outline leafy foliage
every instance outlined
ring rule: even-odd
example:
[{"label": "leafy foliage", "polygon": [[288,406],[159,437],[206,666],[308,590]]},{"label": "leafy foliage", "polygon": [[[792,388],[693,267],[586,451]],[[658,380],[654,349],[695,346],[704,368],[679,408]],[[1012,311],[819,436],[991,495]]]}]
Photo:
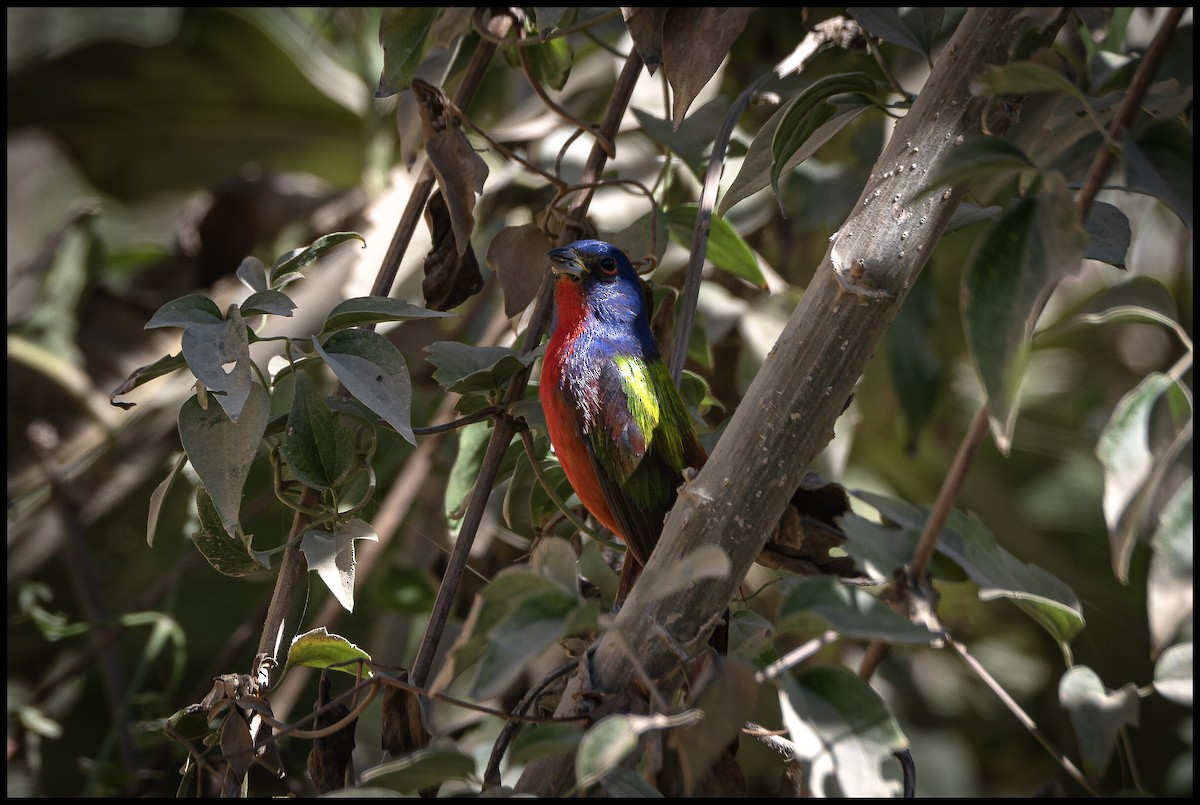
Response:
[{"label": "leafy foliage", "polygon": [[[1192,654],[1191,26],[1163,10],[1084,9],[1030,13],[1002,63],[966,75],[947,41],[978,30],[979,16],[936,9],[317,9],[9,10],[9,795],[373,795],[897,796],[914,760],[918,795],[1190,794]],[[672,616],[639,627],[670,659],[623,648],[637,682],[613,691],[587,688],[597,645],[624,639],[637,607],[611,614],[621,548],[589,525],[555,458],[531,382],[550,314],[544,251],[586,233],[621,245],[653,285],[663,348],[688,357],[683,389],[711,449],[738,415],[782,419],[821,443],[809,458],[838,494],[751,486],[749,466],[726,468],[720,499],[738,518],[784,502],[772,533],[731,532],[645,571],[637,590]],[[813,410],[789,410],[746,389],[771,360],[792,358],[787,331],[818,344],[821,324],[786,321],[836,273],[833,311],[892,300],[889,315],[819,355],[824,364],[861,356],[852,400],[826,389]],[[887,133],[949,90],[980,105],[966,136],[935,111],[900,163],[883,163]],[[840,263],[845,221],[880,213],[869,242],[896,245],[886,264]],[[916,262],[911,283],[871,286],[888,267]],[[948,206],[937,226],[910,211],[931,201]],[[734,579],[735,555],[754,544],[759,561]],[[696,598],[718,580],[737,586],[733,599]],[[762,461],[793,462],[782,445],[762,444]],[[718,623],[727,629],[727,652],[705,646]]]}]

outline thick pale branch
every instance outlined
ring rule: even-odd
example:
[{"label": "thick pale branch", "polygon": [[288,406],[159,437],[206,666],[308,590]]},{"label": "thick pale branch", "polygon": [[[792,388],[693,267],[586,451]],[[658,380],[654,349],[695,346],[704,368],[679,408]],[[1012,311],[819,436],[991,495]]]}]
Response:
[{"label": "thick pale branch", "polygon": [[[972,96],[969,85],[987,66],[1005,63],[1024,15],[1017,9],[970,9],[939,56],[931,76],[909,114],[901,120],[848,220],[833,238],[820,268],[699,476],[685,486],[644,575],[666,574],[699,549],[718,545],[731,559],[731,573],[720,577],[698,577],[682,589],[660,596],[653,585],[637,584],[609,631],[596,646],[591,684],[602,691],[624,690],[635,672],[629,660],[631,651],[653,679],[667,679],[683,654],[703,649],[713,625],[763,546],[806,470],[832,438],[835,424],[891,322],[945,228],[961,196],[961,189],[946,187],[926,192],[930,179],[953,148],[980,130],[986,100]],[[561,792],[571,773],[565,757],[530,765],[517,790],[549,796]],[[569,713],[575,703],[568,689],[559,714]]]}]

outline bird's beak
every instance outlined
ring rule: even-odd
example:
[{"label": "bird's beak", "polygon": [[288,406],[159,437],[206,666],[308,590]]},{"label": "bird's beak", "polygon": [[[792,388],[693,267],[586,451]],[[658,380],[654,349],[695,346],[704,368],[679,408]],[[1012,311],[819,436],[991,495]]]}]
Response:
[{"label": "bird's beak", "polygon": [[574,278],[581,277],[585,272],[585,268],[574,249],[567,247],[559,247],[549,251],[548,256],[551,261],[551,268],[555,275],[568,275]]}]

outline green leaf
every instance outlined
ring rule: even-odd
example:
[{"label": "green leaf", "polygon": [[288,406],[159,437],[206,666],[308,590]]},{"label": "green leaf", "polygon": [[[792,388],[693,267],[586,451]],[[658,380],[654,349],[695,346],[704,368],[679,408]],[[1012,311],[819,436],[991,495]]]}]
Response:
[{"label": "green leaf", "polygon": [[1171,641],[1183,625],[1191,622],[1193,611],[1194,561],[1194,544],[1193,481],[1190,476],[1182,483],[1160,514],[1156,530],[1150,540],[1152,551],[1147,580],[1147,610],[1150,628],[1152,654],[1159,651]]},{"label": "green leaf", "polygon": [[440,785],[448,781],[468,779],[474,776],[476,767],[474,758],[453,748],[432,745],[407,754],[402,757],[363,771],[361,776],[363,781],[407,794],[416,794],[423,790]]},{"label": "green leaf", "polygon": [[354,572],[355,564],[354,541],[360,538],[378,542],[378,537],[370,524],[360,519],[355,518],[338,525],[333,533],[320,529],[309,529],[301,535],[300,549],[304,554],[310,571],[315,571],[341,605],[349,612],[354,612]]},{"label": "green leaf", "polygon": [[843,636],[882,640],[891,643],[928,644],[939,637],[924,626],[917,624],[902,616],[870,592],[843,584],[831,577],[804,578],[787,578],[780,587],[783,598],[780,604],[776,627],[779,631],[788,632],[804,627],[815,617]]},{"label": "green leaf", "polygon": [[238,531],[232,534],[226,533],[221,516],[205,488],[201,487],[196,490],[196,504],[200,529],[193,534],[193,541],[197,548],[214,569],[229,577],[242,577],[269,568],[270,564],[265,554],[252,550],[251,537]]},{"label": "green leaf", "polygon": [[1030,350],[1030,336],[1043,299],[1058,279],[1079,268],[1085,236],[1075,220],[1072,199],[1061,177],[1056,174],[1045,177],[1043,191],[1033,198],[1019,199],[1000,219],[978,246],[964,279],[963,318],[971,355],[986,392],[992,431],[998,448],[1005,456],[1009,452],[1018,409],[1018,394]]},{"label": "green leaf", "polygon": [[1084,227],[1087,233],[1088,239],[1083,255],[1087,259],[1099,260],[1120,269],[1126,269],[1125,259],[1130,246],[1132,234],[1128,217],[1117,207],[1103,202],[1095,201],[1090,210]]},{"label": "green leaf", "polygon": [[369,296],[348,299],[340,303],[329,313],[321,330],[321,336],[343,329],[387,322],[397,322],[433,318],[450,318],[457,314],[438,311],[415,305],[404,300],[389,297]]},{"label": "green leaf", "polygon": [[194,395],[182,405],[178,418],[178,427],[183,447],[203,486],[211,496],[226,534],[233,535],[238,525],[242,492],[252,463],[257,453],[269,418],[270,400],[267,391],[256,383],[251,385],[241,417],[234,423],[210,400],[207,411],[202,408],[198,397]]},{"label": "green leaf", "polygon": [[512,764],[525,764],[534,759],[573,752],[579,746],[583,734],[579,727],[571,724],[550,722],[532,724],[522,731],[512,742],[507,758]]},{"label": "green leaf", "polygon": [[1019,146],[1010,140],[995,136],[979,136],[965,141],[950,151],[926,187],[926,192],[940,191],[943,187],[967,184],[976,179],[983,178],[999,183],[1010,175],[1037,170],[1037,167]]},{"label": "green leaf", "polygon": [[375,98],[387,98],[409,87],[414,77],[426,48],[426,41],[441,8],[435,7],[389,8],[384,10],[380,23],[379,40],[384,56],[384,63]]},{"label": "green leaf", "polygon": [[[521,450],[515,454],[513,472],[505,493],[502,511],[507,525],[513,532],[531,540],[540,535],[540,527],[547,517],[554,515],[558,509],[536,476],[525,452]],[[573,492],[559,463],[544,458],[539,463],[543,475],[561,499],[569,498]],[[538,441],[548,444],[543,436]]]},{"label": "green leaf", "polygon": [[192,323],[185,328],[181,341],[183,355],[196,378],[211,392],[210,399],[214,398],[232,421],[236,422],[240,416],[253,384],[248,333],[237,306],[231,306],[228,319],[212,323]]},{"label": "green leaf", "polygon": [[544,580],[543,584],[531,585],[514,599],[499,600],[498,594],[489,588],[481,596],[487,606],[507,609],[487,633],[487,645],[481,657],[471,693],[474,698],[487,699],[499,695],[546,649],[567,633],[567,625],[572,613],[579,604],[578,597],[565,591],[555,582]]},{"label": "green leaf", "polygon": [[[1084,621],[1078,599],[1067,585],[1040,567],[1022,562],[1004,549],[977,517],[954,510],[950,515],[938,539],[937,550],[954,561],[978,586],[981,600],[1009,598],[1052,635],[1064,647],[1083,629]],[[888,567],[888,572],[906,563],[929,515],[929,507],[917,507],[904,501],[868,492],[858,491],[853,494],[877,509],[882,516],[899,528],[900,534],[865,521],[856,514],[843,516],[847,537],[844,547],[849,554],[862,561],[887,562],[886,553],[890,551],[899,562]]]},{"label": "green leaf", "polygon": [[248,256],[241,263],[235,273],[239,280],[253,292],[257,293],[268,290],[268,282],[265,267],[261,260],[253,256]]},{"label": "green leaf", "polygon": [[307,247],[301,247],[286,253],[277,259],[270,272],[270,287],[278,289],[300,277],[303,269],[337,246],[350,240],[360,240],[365,246],[366,242],[362,235],[354,232],[339,232],[320,237]]},{"label": "green leaf", "polygon": [[472,490],[480,469],[492,432],[491,423],[482,420],[457,429],[458,447],[454,463],[451,469],[445,492],[445,512],[452,521],[461,520],[467,499]]},{"label": "green leaf", "polygon": [[1193,706],[1194,694],[1194,676],[1193,643],[1189,641],[1168,647],[1159,658],[1155,665],[1154,676],[1154,688],[1161,695],[1171,701],[1189,708]]},{"label": "green leaf", "polygon": [[703,716],[697,711],[686,711],[675,716],[655,715],[617,714],[606,716],[599,721],[584,734],[575,757],[575,773],[578,789],[585,790],[615,771],[637,748],[640,736],[651,731],[688,726],[698,722]]},{"label": "green leaf", "polygon": [[940,30],[944,16],[944,8],[937,7],[873,8],[851,7],[846,10],[863,28],[886,42],[894,44],[924,56],[930,60],[934,42]]},{"label": "green leaf", "polygon": [[147,545],[153,548],[153,543],[156,532],[157,524],[165,498],[176,477],[187,461],[186,453],[181,453],[173,464],[172,468],[165,479],[158,485],[150,497],[147,524]]},{"label": "green leaf", "polygon": [[707,157],[728,109],[728,98],[714,98],[687,116],[676,130],[671,120],[659,118],[643,110],[634,108],[633,112],[646,136],[676,155],[698,175],[702,174]]},{"label": "green leaf", "polygon": [[1127,131],[1122,139],[1121,154],[1126,174],[1126,182],[1130,189],[1150,194],[1159,199],[1180,218],[1190,232],[1193,228],[1193,190],[1192,186],[1194,141],[1192,129],[1179,121],[1168,119],[1157,119],[1134,135]]},{"label": "green leaf", "polygon": [[[755,135],[743,160],[742,165],[718,206],[717,215],[723,218],[732,207],[740,201],[767,187],[775,167],[772,149],[775,133],[789,108],[786,104],[780,108]],[[873,108],[874,104],[866,103],[847,103],[843,100],[837,104],[834,114],[813,132],[802,147],[789,157],[779,172],[780,177],[787,174],[810,157],[821,147],[868,109]]]},{"label": "green leaf", "polygon": [[329,407],[319,395],[306,374],[298,373],[282,451],[283,456],[293,474],[304,484],[315,489],[330,489],[344,479],[354,467],[355,447],[352,431],[337,421]]},{"label": "green leaf", "polygon": [[1074,666],[1064,674],[1059,685],[1059,699],[1069,715],[1078,741],[1084,771],[1093,779],[1101,777],[1108,766],[1120,729],[1124,726],[1138,726],[1139,703],[1136,686],[1129,684],[1109,694],[1097,673],[1086,666]]},{"label": "green leaf", "polygon": [[[562,90],[569,77],[574,59],[574,53],[567,37],[556,37],[522,49],[529,62],[531,72],[539,85],[549,87],[555,90]],[[517,58],[515,54],[509,57],[510,63]]]},{"label": "green leaf", "polygon": [[241,307],[243,315],[263,314],[290,317],[297,306],[289,296],[281,291],[269,289],[253,293],[244,300]]},{"label": "green leaf", "polygon": [[935,292],[935,284],[928,273],[919,276],[904,304],[900,308],[886,336],[889,373],[892,385],[897,395],[907,428],[909,444],[914,444],[922,429],[933,413],[935,404],[940,399],[945,377],[945,367],[935,348],[936,328],[941,312]]},{"label": "green leaf", "polygon": [[535,352],[522,355],[507,347],[491,346],[473,346],[456,342],[440,341],[426,347],[430,362],[438,368],[432,377],[448,391],[463,394],[503,390],[511,378],[523,369],[532,365],[539,353]]},{"label": "green leaf", "polygon": [[185,327],[191,324],[215,324],[223,320],[220,310],[214,301],[208,297],[200,294],[190,294],[171,301],[159,308],[143,328],[148,330],[163,327]]},{"label": "green leaf", "polygon": [[323,345],[314,337],[315,348],[350,393],[390,425],[411,444],[417,443],[410,424],[412,394],[410,378],[404,358],[396,347],[385,337],[370,330],[352,329],[337,331],[327,339]]},{"label": "green leaf", "polygon": [[1119,402],[1102,433],[1096,447],[1096,454],[1104,469],[1104,488],[1103,509],[1109,529],[1114,572],[1123,583],[1127,583],[1129,561],[1137,535],[1137,528],[1147,495],[1154,491],[1146,486],[1154,472],[1155,456],[1150,444],[1150,419],[1152,411],[1161,396],[1174,382],[1168,375],[1155,372],[1147,376]]},{"label": "green leaf", "polygon": [[[729,222],[723,218],[715,218],[711,221],[706,256],[714,265],[760,288],[766,289],[766,283],[753,252]],[[687,248],[691,247],[693,230],[698,210],[697,203],[686,203],[672,207],[666,214],[670,239]]]},{"label": "green leaf", "polygon": [[319,627],[308,632],[298,635],[293,639],[288,651],[287,662],[288,667],[303,666],[341,671],[353,675],[357,675],[361,666],[363,675],[368,677],[373,674],[368,666],[359,664],[359,660],[369,663],[371,659],[370,655],[343,637],[328,633],[325,627]]},{"label": "green leaf", "polygon": [[898,784],[884,776],[882,766],[895,752],[907,746],[907,741],[887,706],[870,685],[843,667],[814,667],[780,679],[779,699],[784,723],[788,729],[807,781],[807,790],[817,797],[895,797],[898,791]]},{"label": "green leaf", "polygon": [[996,96],[1007,95],[1026,95],[1040,92],[1063,93],[1087,105],[1087,96],[1062,73],[1034,61],[1018,61],[1003,65],[994,66],[987,69],[982,76],[982,83],[989,93]]},{"label": "green leaf", "polygon": [[161,358],[149,365],[138,368],[116,389],[110,394],[110,403],[125,408],[131,407],[134,403],[127,403],[117,402],[115,398],[121,396],[154,379],[174,372],[186,367],[187,362],[181,353],[177,355],[168,355]]},{"label": "green leaf", "polygon": [[[877,86],[875,80],[864,73],[845,73],[825,76],[818,79],[808,86],[787,105],[771,143],[772,162],[770,182],[778,196],[778,183],[788,162],[820,128],[838,113],[848,114],[853,110],[876,104]],[[847,103],[834,102],[838,96],[850,96]]]}]

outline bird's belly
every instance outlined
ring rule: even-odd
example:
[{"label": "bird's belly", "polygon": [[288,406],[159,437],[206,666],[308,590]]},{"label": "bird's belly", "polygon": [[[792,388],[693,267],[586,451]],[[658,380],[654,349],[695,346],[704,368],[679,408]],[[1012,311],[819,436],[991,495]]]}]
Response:
[{"label": "bird's belly", "polygon": [[597,478],[589,450],[576,423],[580,415],[573,400],[554,385],[542,383],[539,392],[546,418],[548,434],[567,478],[585,508],[605,526],[620,536]]}]

